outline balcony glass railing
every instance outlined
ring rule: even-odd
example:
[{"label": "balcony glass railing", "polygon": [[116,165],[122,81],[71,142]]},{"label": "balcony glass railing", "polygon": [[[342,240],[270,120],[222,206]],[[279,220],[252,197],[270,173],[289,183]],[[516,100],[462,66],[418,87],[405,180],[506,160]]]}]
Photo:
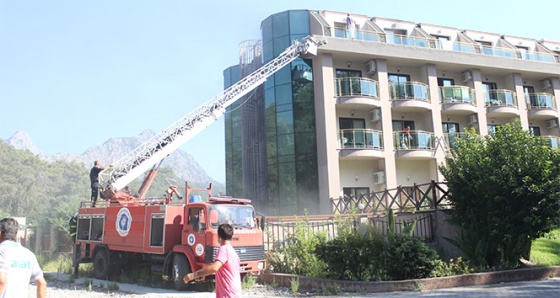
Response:
[{"label": "balcony glass railing", "polygon": [[501,89],[499,90],[490,90],[485,92],[484,94],[485,106],[509,106],[518,107],[517,100],[515,92],[509,90]]},{"label": "balcony glass railing", "polygon": [[404,83],[390,83],[390,95],[392,100],[408,100],[413,99],[425,101],[430,102],[430,98],[429,89],[427,85],[422,83],[416,82],[406,82]]},{"label": "balcony glass railing", "polygon": [[468,43],[455,42],[454,44],[453,42],[453,51],[463,52],[470,53],[477,53],[475,45]]},{"label": "balcony glass railing", "polygon": [[460,133],[455,132],[451,133],[444,133],[444,140],[449,148],[452,149],[457,148],[458,144],[458,139],[466,139],[466,134],[464,133]]},{"label": "balcony glass railing", "polygon": [[440,103],[454,103],[459,102],[468,103],[476,106],[475,94],[474,89],[464,86],[440,86]]},{"label": "balcony glass railing", "polygon": [[339,131],[340,144],[342,149],[383,149],[383,135],[382,131],[375,130],[369,129],[343,129]]},{"label": "balcony glass railing", "polygon": [[393,137],[394,141],[394,145],[397,150],[420,149],[434,149],[434,134],[431,132],[427,132],[415,130],[410,132],[402,131],[394,132]]},{"label": "balcony glass railing", "polygon": [[555,98],[552,94],[546,93],[528,93],[530,94],[525,94],[526,101],[529,109],[534,109],[532,108],[541,109],[551,109],[556,110],[556,102]]},{"label": "balcony glass railing", "polygon": [[518,51],[514,49],[505,48],[495,47],[482,46],[481,51],[484,55],[498,56],[512,58],[517,58],[516,54]]},{"label": "balcony glass railing", "polygon": [[523,59],[528,60],[538,61],[547,62],[555,62],[554,55],[543,53],[523,53],[522,56]]},{"label": "balcony glass railing", "polygon": [[540,136],[543,138],[547,139],[550,147],[556,149],[560,149],[560,137],[552,136]]},{"label": "balcony glass railing", "polygon": [[386,38],[387,39],[387,43],[405,45],[409,46],[424,47],[430,47],[430,43],[428,39],[423,37],[412,36],[400,35],[396,35],[388,34]]},{"label": "balcony glass railing", "polygon": [[370,79],[358,77],[351,77],[347,78],[339,78],[335,80],[335,88],[336,96],[354,96],[369,97],[378,98],[378,85],[376,81]]},{"label": "balcony glass railing", "polygon": [[[374,31],[360,30],[355,30],[354,35],[354,39],[359,40],[378,42],[384,42],[385,40],[382,35],[381,35]],[[335,28],[335,37],[351,39],[352,37],[348,29],[342,28]]]}]

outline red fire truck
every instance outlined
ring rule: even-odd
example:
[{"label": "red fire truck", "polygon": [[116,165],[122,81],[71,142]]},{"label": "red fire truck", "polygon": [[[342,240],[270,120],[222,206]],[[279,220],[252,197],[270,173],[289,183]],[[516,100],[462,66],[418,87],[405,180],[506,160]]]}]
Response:
[{"label": "red fire truck", "polygon": [[[241,260],[241,273],[257,273],[265,268],[265,257],[262,227],[249,200],[229,197],[213,197],[211,185],[206,191],[207,196],[190,195],[192,190],[186,182],[184,196],[180,196],[179,188],[175,183],[170,186],[163,198],[144,198],[155,177],[163,159],[225,113],[226,108],[265,81],[268,77],[300,56],[308,54],[315,55],[318,47],[324,43],[307,36],[301,42],[296,40],[280,55],[227,89],[171,126],[141,145],[100,174],[100,187],[104,200],[93,205],[89,202],[82,202],[77,217],[77,230],[73,261],[75,275],[80,263],[93,263],[95,278],[104,279],[118,272],[121,267],[142,262],[149,262],[152,270],[172,279],[176,290],[185,290],[189,286],[183,282],[183,276],[213,263],[218,249],[217,228],[220,223],[229,223],[235,228],[232,243]],[[130,182],[147,172],[143,183],[135,196],[123,190]]]}]

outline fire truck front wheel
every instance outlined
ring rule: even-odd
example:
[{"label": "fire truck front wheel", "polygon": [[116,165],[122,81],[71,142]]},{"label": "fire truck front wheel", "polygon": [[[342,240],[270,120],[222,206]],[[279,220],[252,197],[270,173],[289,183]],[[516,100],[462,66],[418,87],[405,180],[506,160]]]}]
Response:
[{"label": "fire truck front wheel", "polygon": [[107,279],[109,275],[109,260],[107,252],[105,249],[100,249],[96,254],[94,258],[94,262],[93,264],[94,274],[95,278],[100,279]]},{"label": "fire truck front wheel", "polygon": [[183,278],[186,274],[191,273],[190,267],[187,259],[185,255],[181,254],[175,254],[173,260],[172,274],[173,280],[174,288],[179,291],[183,291],[188,289],[188,284],[184,283]]}]

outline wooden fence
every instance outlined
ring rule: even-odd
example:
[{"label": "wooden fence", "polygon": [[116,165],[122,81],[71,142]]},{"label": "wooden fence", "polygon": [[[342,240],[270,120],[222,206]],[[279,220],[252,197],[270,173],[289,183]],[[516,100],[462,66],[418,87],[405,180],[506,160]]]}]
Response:
[{"label": "wooden fence", "polygon": [[449,204],[447,200],[449,193],[445,182],[436,182],[432,180],[430,183],[422,184],[415,184],[412,186],[400,186],[394,189],[389,189],[377,192],[355,196],[345,196],[337,198],[331,198],[332,210],[332,214],[345,214],[353,212],[377,214],[386,214],[391,209],[396,213],[421,211],[424,210],[430,210],[447,209]]},{"label": "wooden fence", "polygon": [[[293,237],[298,237],[297,232],[300,231],[310,232],[314,234],[319,233],[324,233],[329,241],[333,239],[338,235],[338,229],[341,225],[350,223],[354,227],[358,227],[364,229],[368,226],[374,226],[380,233],[385,234],[388,228],[388,220],[386,216],[378,216],[363,214],[354,214],[356,215],[334,216],[330,215],[322,216],[266,217],[265,240],[265,249],[269,250],[277,248],[282,246]],[[395,230],[398,234],[402,232],[404,222],[410,224],[415,220],[417,221],[413,234],[414,236],[424,238],[425,242],[430,242],[434,240],[433,229],[432,212],[421,212],[416,214],[408,213],[397,214],[395,217]]]},{"label": "wooden fence", "polygon": [[413,235],[417,237],[422,237],[428,242],[434,241],[434,232],[433,215],[436,210],[451,208],[447,199],[449,194],[445,182],[436,182],[432,180],[429,184],[415,184],[411,186],[400,186],[394,189],[355,196],[347,196],[331,199],[333,215],[293,216],[266,217],[265,243],[266,249],[273,249],[282,245],[292,236],[296,235],[296,228],[298,224],[314,233],[325,233],[328,240],[336,237],[338,228],[342,222],[349,218],[354,226],[361,226],[374,225],[380,232],[385,233],[388,227],[387,213],[392,209],[395,214],[395,229],[399,234],[402,230],[403,222],[412,223],[415,219],[417,223]]}]

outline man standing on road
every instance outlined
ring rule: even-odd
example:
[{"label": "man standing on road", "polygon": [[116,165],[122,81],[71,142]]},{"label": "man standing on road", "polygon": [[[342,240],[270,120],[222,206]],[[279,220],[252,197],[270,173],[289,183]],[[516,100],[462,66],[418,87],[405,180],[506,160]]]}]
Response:
[{"label": "man standing on road", "polygon": [[216,298],[240,298],[242,294],[240,271],[240,261],[238,256],[230,242],[233,235],[233,227],[229,224],[221,224],[218,228],[218,239],[221,245],[217,252],[215,260],[212,264],[193,273],[190,273],[184,276],[183,281],[187,283],[192,280],[214,274],[216,275]]},{"label": "man standing on road", "polygon": [[0,298],[24,297],[28,297],[28,286],[30,282],[34,282],[37,287],[37,298],[45,298],[47,283],[44,278],[43,273],[34,254],[28,249],[16,242],[18,228],[18,224],[16,220],[12,218],[5,218],[0,221]]}]

